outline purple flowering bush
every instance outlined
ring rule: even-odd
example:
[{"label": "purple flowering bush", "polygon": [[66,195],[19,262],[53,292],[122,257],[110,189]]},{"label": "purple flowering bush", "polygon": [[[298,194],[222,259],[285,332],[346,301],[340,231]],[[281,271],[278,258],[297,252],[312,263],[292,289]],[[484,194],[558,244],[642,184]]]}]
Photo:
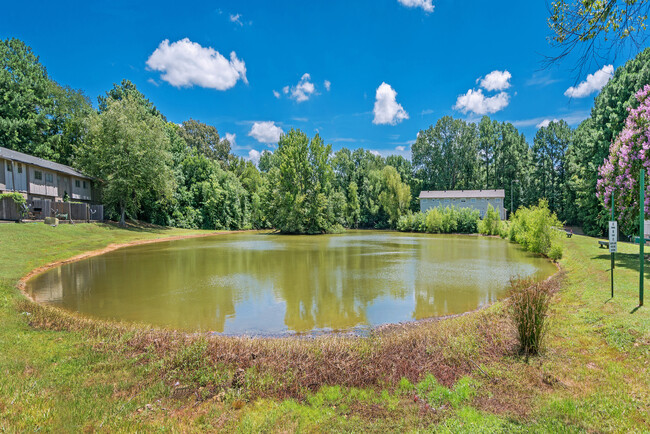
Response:
[{"label": "purple flowering bush", "polygon": [[650,85],[646,85],[634,95],[639,102],[638,108],[628,108],[628,115],[624,128],[611,145],[609,157],[599,169],[599,178],[597,182],[597,195],[607,208],[611,209],[612,194],[614,195],[615,207],[615,213],[621,229],[626,234],[633,233],[638,226],[639,206],[639,190],[640,186],[639,173],[642,168],[645,172],[646,185],[644,209],[646,218],[650,212],[650,151]]}]

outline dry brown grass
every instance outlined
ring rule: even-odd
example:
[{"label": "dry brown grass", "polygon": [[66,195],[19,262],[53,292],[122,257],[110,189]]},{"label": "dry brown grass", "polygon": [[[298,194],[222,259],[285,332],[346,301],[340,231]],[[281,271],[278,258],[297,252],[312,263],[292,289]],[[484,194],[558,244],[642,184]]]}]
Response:
[{"label": "dry brown grass", "polygon": [[[246,400],[260,397],[303,398],[308,391],[313,391],[324,385],[381,389],[394,389],[402,377],[416,383],[431,372],[442,385],[451,386],[461,377],[472,374],[484,380],[491,392],[476,398],[477,407],[492,411],[525,415],[532,393],[528,386],[537,381],[535,373],[518,378],[496,380],[480,366],[499,366],[507,358],[517,357],[518,344],[514,327],[503,304],[460,316],[439,321],[426,321],[405,326],[381,329],[366,337],[342,336],[334,334],[310,338],[283,337],[275,338],[228,337],[194,334],[94,320],[22,299],[17,306],[22,312],[29,312],[28,321],[34,328],[82,332],[97,351],[118,352],[129,357],[137,357],[140,363],[156,364],[156,371],[170,387],[178,381],[196,391],[202,386],[208,398],[226,390],[245,391]],[[207,381],[200,379],[200,373],[221,372]],[[550,285],[557,285],[557,279],[552,279]]]}]

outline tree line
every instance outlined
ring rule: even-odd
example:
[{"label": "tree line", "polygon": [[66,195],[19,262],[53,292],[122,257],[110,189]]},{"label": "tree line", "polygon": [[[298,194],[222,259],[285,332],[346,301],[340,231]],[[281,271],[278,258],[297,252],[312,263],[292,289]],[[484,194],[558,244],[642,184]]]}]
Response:
[{"label": "tree line", "polygon": [[364,149],[334,151],[319,135],[309,138],[304,132],[292,129],[281,137],[275,152],[263,152],[258,165],[232,154],[230,145],[213,126],[191,119],[178,125],[171,122],[127,79],[99,97],[96,110],[82,91],[64,87],[52,80],[31,49],[18,39],[0,40],[0,146],[70,165],[95,178],[108,216],[122,222],[128,218],[177,227],[220,229],[275,228],[288,233],[324,233],[349,228],[394,228],[402,215],[419,209],[418,197],[420,190],[505,189],[505,207],[509,210],[537,204],[540,199],[547,199],[549,208],[568,224],[581,225],[588,234],[603,234],[608,215],[602,201],[596,194],[598,170],[609,153],[610,144],[623,128],[628,109],[638,104],[634,94],[650,81],[650,48],[617,70],[596,99],[590,117],[573,130],[565,121],[555,121],[539,128],[531,145],[512,123],[495,121],[486,116],[476,123],[446,116],[419,133],[412,147],[412,161],[397,155],[383,157]]}]

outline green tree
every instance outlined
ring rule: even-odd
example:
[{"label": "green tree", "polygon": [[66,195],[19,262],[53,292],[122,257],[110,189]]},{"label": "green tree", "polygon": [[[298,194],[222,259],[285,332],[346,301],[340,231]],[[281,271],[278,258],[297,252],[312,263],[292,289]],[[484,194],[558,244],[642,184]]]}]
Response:
[{"label": "green tree", "polygon": [[628,114],[628,109],[639,106],[634,94],[650,82],[650,47],[616,70],[613,77],[595,99],[590,118],[586,119],[576,130],[573,147],[570,153],[569,171],[570,187],[574,195],[578,222],[582,225],[585,232],[590,235],[600,235],[604,233],[608,219],[608,212],[604,210],[596,195],[596,187],[598,176],[598,169],[609,155],[610,145],[622,130]]},{"label": "green tree", "polygon": [[129,96],[143,107],[150,114],[160,118],[165,121],[167,120],[162,113],[155,107],[153,103],[144,96],[130,80],[124,79],[119,85],[115,83],[113,84],[113,88],[106,92],[106,96],[98,96],[98,108],[100,113],[108,109],[109,104],[111,100],[121,100]]},{"label": "green tree", "polygon": [[531,156],[529,147],[524,135],[518,132],[516,128],[510,123],[502,123],[499,128],[500,134],[498,143],[495,164],[495,188],[503,188],[505,191],[505,203],[511,212],[516,210],[523,202],[522,194],[524,188],[528,189],[529,180],[528,176]]},{"label": "green tree", "polygon": [[258,167],[261,173],[266,173],[273,167],[274,163],[274,155],[271,151],[265,150],[261,152],[260,159],[258,163]]},{"label": "green tree", "polygon": [[349,185],[347,191],[346,217],[347,227],[353,228],[357,228],[359,224],[361,210],[360,205],[358,193],[358,188],[356,183],[353,180]]},{"label": "green tree", "polygon": [[50,153],[46,134],[50,127],[50,121],[49,117],[54,103],[51,94],[52,87],[45,68],[39,61],[38,57],[32,53],[31,48],[18,39],[13,38],[0,41],[0,146],[34,155],[47,157]]},{"label": "green tree", "polygon": [[274,163],[268,173],[268,184],[267,197],[270,223],[283,233],[321,233],[330,231],[333,223],[328,205],[333,173],[330,164],[331,145],[325,145],[317,134],[311,141],[302,131],[292,129],[286,134],[282,135],[278,143],[278,147],[274,154]]},{"label": "green tree", "polygon": [[48,135],[48,153],[46,157],[62,164],[70,165],[74,164],[74,153],[83,141],[86,130],[86,124],[88,119],[94,111],[89,98],[84,95],[82,91],[73,89],[68,86],[63,87],[51,81],[51,95],[53,100]]},{"label": "green tree", "polygon": [[120,100],[110,100],[101,114],[93,114],[89,119],[87,136],[84,144],[79,147],[78,167],[90,175],[99,179],[102,186],[102,196],[105,204],[120,215],[120,225],[125,225],[125,213],[134,215],[138,212],[142,200],[148,192],[161,199],[171,196],[174,185],[173,176],[168,166],[171,157],[169,152],[170,141],[165,129],[165,123],[160,117],[154,116],[130,95]]},{"label": "green tree", "polygon": [[399,174],[402,181],[410,187],[411,194],[410,205],[410,209],[414,211],[419,210],[419,204],[418,197],[420,189],[420,181],[414,174],[412,163],[401,155],[391,155],[386,158],[386,164],[395,168]]},{"label": "green tree", "polygon": [[483,188],[487,189],[502,188],[497,183],[496,179],[497,173],[495,163],[498,159],[499,145],[500,136],[501,132],[499,123],[491,120],[488,116],[483,116],[478,126],[479,132],[479,157],[483,181]]},{"label": "green tree", "polygon": [[420,179],[421,188],[425,190],[467,189],[478,188],[479,184],[478,147],[477,125],[446,116],[437,121],[436,126],[431,126],[426,130],[420,131],[415,143],[412,147],[413,168],[416,173],[416,177]]},{"label": "green tree", "polygon": [[395,227],[400,216],[409,209],[411,196],[410,187],[401,181],[400,176],[395,168],[387,165],[382,171],[382,181],[383,187],[379,196],[379,200],[389,218],[389,224],[393,227]]},{"label": "green tree", "polygon": [[573,132],[565,121],[550,122],[548,126],[538,129],[534,141],[533,149],[532,174],[534,182],[531,186],[535,198],[547,199],[550,210],[556,213],[564,220],[568,205],[566,199],[567,174],[566,167],[566,153],[573,140]]},{"label": "green tree", "polygon": [[192,119],[183,122],[180,131],[181,136],[186,142],[190,148],[195,149],[207,157],[221,162],[225,168],[230,156],[230,144],[226,139],[221,139],[217,130],[215,127]]}]

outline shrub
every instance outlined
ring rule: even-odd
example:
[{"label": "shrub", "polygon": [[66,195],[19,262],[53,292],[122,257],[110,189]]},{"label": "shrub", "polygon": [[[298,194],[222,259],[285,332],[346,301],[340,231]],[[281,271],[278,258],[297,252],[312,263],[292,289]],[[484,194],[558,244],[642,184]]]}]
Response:
[{"label": "shrub", "polygon": [[10,193],[6,193],[0,194],[0,200],[1,200],[5,198],[9,198],[13,200],[16,205],[21,205],[26,203],[26,201],[25,197],[21,194],[17,192],[12,192]]},{"label": "shrub", "polygon": [[550,251],[549,249],[548,257],[555,262],[562,258],[563,254],[563,249],[561,245],[556,243],[552,244]]},{"label": "shrub", "polygon": [[480,211],[469,208],[460,208],[458,216],[458,232],[463,233],[477,233],[480,216]]},{"label": "shrub", "polygon": [[[555,229],[563,226],[555,214],[549,210],[547,201],[542,199],[537,206],[525,207],[520,208],[511,216],[508,235],[510,240],[519,244],[527,250],[534,253],[539,253],[546,256],[550,256],[550,249],[559,242],[560,232]],[[561,255],[561,246],[559,252]],[[559,251],[556,249],[555,254]]]},{"label": "shrub", "polygon": [[552,293],[547,282],[535,282],[531,279],[524,279],[511,282],[510,299],[510,314],[517,330],[517,334],[520,346],[520,352],[527,356],[539,353],[547,327],[546,321]]},{"label": "shrub", "polygon": [[397,229],[403,231],[436,233],[476,233],[479,219],[479,211],[468,208],[463,208],[449,207],[443,208],[439,207],[430,209],[425,212],[409,213],[401,216],[397,223]]},{"label": "shrub", "polygon": [[501,221],[499,213],[496,209],[493,208],[491,204],[488,204],[487,212],[485,216],[478,224],[478,233],[485,235],[499,235],[501,232]]},{"label": "shrub", "polygon": [[442,233],[444,228],[443,214],[438,208],[434,208],[427,211],[425,219],[425,231],[429,233]]}]

